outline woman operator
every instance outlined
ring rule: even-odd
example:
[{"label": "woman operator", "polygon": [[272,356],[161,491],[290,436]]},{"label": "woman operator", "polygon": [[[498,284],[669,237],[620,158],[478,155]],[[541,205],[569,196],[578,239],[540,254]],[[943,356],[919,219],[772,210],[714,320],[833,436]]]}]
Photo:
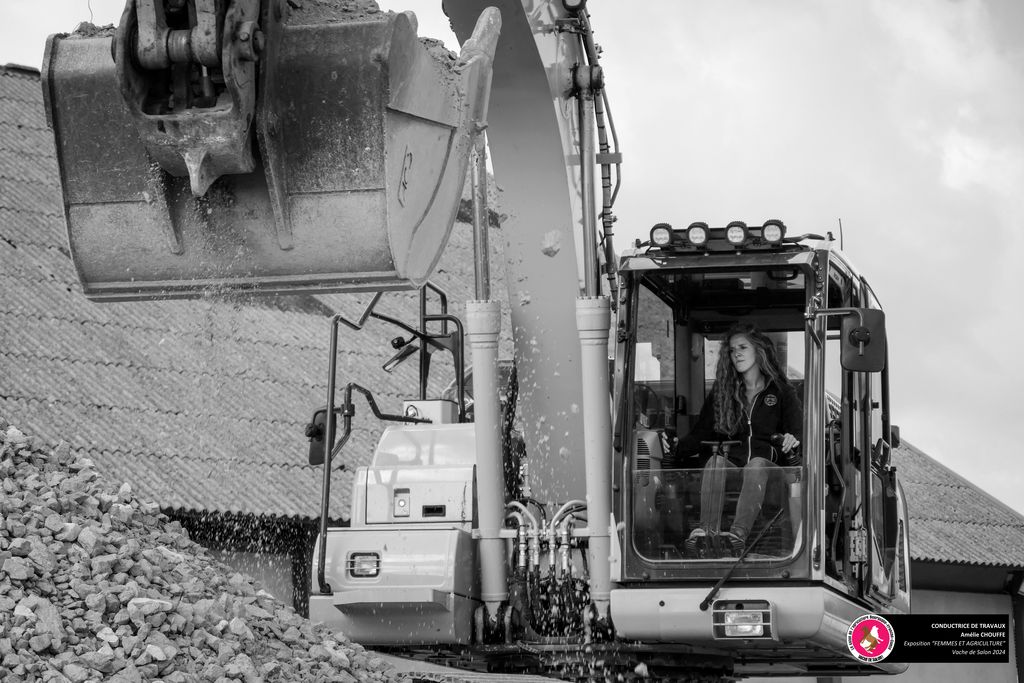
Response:
[{"label": "woman operator", "polygon": [[[722,455],[712,455],[706,463],[701,486],[701,525],[693,530],[686,542],[686,550],[693,555],[708,535],[718,535],[729,543],[735,553],[742,551],[751,528],[761,509],[770,471],[779,464],[780,452],[789,453],[799,446],[802,433],[802,404],[779,362],[775,348],[770,338],[751,324],[739,323],[730,329],[723,341],[716,369],[716,380],[692,431],[677,443],[670,466],[682,467],[685,459],[699,456],[702,442],[737,442]],[[727,467],[743,467],[743,481],[734,521],[728,531],[720,531],[725,493],[725,472]],[[772,436],[781,434],[781,444],[777,436],[773,446]]]}]

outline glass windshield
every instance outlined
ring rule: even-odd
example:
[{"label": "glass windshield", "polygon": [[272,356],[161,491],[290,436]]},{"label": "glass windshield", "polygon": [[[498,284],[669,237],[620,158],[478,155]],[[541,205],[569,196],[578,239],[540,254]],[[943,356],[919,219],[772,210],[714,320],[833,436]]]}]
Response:
[{"label": "glass windshield", "polygon": [[[637,553],[647,561],[720,560],[735,557],[745,548],[752,547],[746,559],[752,561],[789,557],[798,551],[805,486],[800,450],[783,440],[787,433],[799,442],[803,431],[806,293],[804,272],[794,268],[782,271],[710,272],[656,271],[641,276],[631,311],[634,339],[630,369],[631,412],[632,540]],[[742,389],[733,403],[713,400],[717,376],[731,383],[730,394],[736,394],[746,369],[726,335],[739,323],[758,335],[756,347],[770,349],[770,362],[763,354],[750,361],[765,369],[749,394]],[[730,374],[721,369],[725,364],[737,371]]]},{"label": "glass windshield", "polygon": [[[743,493],[744,468],[728,467],[661,470],[636,470],[633,474],[633,534],[636,551],[647,561],[718,560],[735,558],[749,547],[745,561],[777,560],[795,555],[798,549],[805,488],[802,467],[774,467],[765,473],[764,482],[754,485],[763,487],[763,497],[748,534],[740,544],[727,532],[749,504]],[[719,513],[717,532],[702,525],[702,519]],[[720,513],[709,512],[707,508],[720,504]]]}]

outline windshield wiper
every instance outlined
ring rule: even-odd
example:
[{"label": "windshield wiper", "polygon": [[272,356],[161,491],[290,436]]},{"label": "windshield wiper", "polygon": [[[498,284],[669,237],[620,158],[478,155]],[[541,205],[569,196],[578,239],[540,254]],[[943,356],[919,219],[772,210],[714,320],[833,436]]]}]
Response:
[{"label": "windshield wiper", "polygon": [[744,550],[737,559],[734,565],[732,565],[716,584],[699,606],[701,611],[706,611],[723,584],[730,578],[738,566],[743,562],[745,558],[762,539],[780,517],[785,508],[781,506],[774,516],[762,529],[748,546]]}]

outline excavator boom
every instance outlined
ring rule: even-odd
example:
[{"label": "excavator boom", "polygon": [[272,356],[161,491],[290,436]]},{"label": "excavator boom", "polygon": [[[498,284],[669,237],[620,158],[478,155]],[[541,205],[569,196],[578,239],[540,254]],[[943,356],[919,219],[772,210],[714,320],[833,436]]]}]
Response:
[{"label": "excavator boom", "polygon": [[285,0],[129,0],[116,34],[50,36],[44,58],[43,83],[48,120],[55,136],[70,248],[86,296],[99,301],[200,296],[212,290],[269,293],[405,289],[423,285],[441,255],[457,211],[473,141],[485,121],[494,49],[500,29],[500,14],[492,10],[481,13],[473,36],[457,59],[435,41],[420,41],[412,13],[384,13],[363,2],[290,3]]}]

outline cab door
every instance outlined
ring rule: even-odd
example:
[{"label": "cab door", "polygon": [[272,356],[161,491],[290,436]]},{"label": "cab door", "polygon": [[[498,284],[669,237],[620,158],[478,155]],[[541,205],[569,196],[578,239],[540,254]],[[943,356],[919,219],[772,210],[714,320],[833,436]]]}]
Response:
[{"label": "cab door", "polygon": [[[824,543],[827,575],[843,584],[851,595],[860,593],[863,538],[861,469],[859,465],[860,442],[858,425],[862,422],[855,419],[855,398],[858,388],[858,377],[841,366],[840,319],[830,316],[823,320],[821,329],[825,339],[822,377],[818,379],[824,384],[822,412],[825,420],[825,534]],[[825,308],[831,309],[855,307],[858,303],[856,281],[846,267],[830,259],[827,276]]]},{"label": "cab door", "polygon": [[[867,519],[867,570],[863,587],[864,598],[887,606],[893,602],[904,603],[909,610],[909,597],[906,576],[909,558],[905,556],[906,540],[906,522],[895,467],[892,462],[893,441],[890,418],[888,353],[886,355],[886,367],[879,373],[863,373],[864,398],[862,407],[864,442],[869,448],[870,458],[864,463],[866,485],[865,500],[869,505],[870,514]],[[881,311],[880,304],[866,281],[861,278],[861,291],[866,308]]]}]

